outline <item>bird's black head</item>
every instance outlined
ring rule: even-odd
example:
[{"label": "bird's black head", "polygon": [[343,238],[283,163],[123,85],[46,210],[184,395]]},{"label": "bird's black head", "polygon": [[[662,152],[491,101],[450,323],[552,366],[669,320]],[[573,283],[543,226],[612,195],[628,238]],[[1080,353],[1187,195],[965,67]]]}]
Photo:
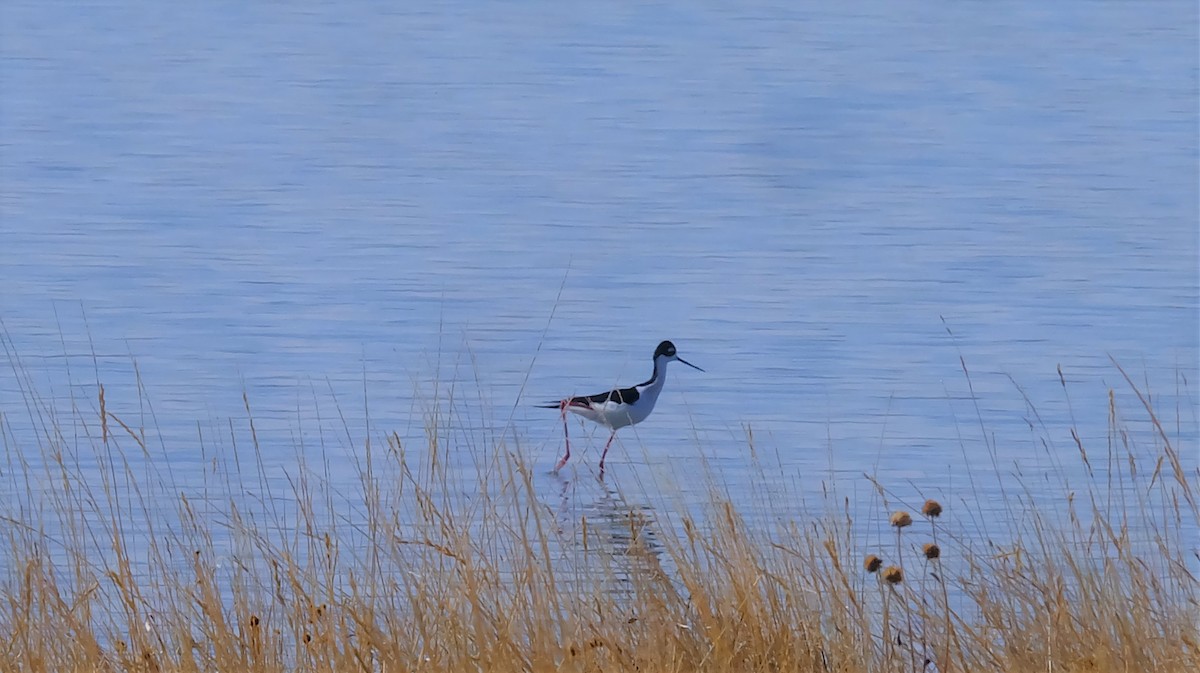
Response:
[{"label": "bird's black head", "polygon": [[654,353],[654,359],[664,355],[670,357],[675,357],[677,353],[677,350],[673,343],[669,341],[662,341],[657,347]]},{"label": "bird's black head", "polygon": [[659,358],[662,357],[668,358],[663,362],[677,361],[700,371],[705,371],[678,356],[676,348],[672,342],[668,341],[662,341],[655,350],[654,356],[656,371],[659,365]]}]

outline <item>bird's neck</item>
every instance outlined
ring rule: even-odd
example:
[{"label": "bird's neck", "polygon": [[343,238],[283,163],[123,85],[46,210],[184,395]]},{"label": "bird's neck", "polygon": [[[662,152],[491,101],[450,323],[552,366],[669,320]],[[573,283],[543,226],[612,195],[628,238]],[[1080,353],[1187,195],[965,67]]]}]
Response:
[{"label": "bird's neck", "polygon": [[652,377],[640,386],[643,390],[643,394],[650,392],[655,395],[662,388],[665,382],[667,366],[670,360],[665,357],[660,357],[654,359],[654,367]]}]

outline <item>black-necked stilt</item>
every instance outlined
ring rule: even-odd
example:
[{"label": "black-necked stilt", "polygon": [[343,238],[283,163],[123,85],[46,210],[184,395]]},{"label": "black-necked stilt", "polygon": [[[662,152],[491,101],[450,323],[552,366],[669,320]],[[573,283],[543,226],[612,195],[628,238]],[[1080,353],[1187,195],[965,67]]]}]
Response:
[{"label": "black-necked stilt", "polygon": [[662,341],[653,354],[653,374],[649,380],[635,386],[592,395],[567,398],[555,403],[538,405],[542,408],[558,408],[562,416],[564,431],[565,454],[555,467],[555,471],[560,469],[569,461],[570,451],[566,414],[570,411],[611,429],[611,434],[604,448],[599,464],[600,474],[604,474],[604,461],[617,429],[642,422],[650,415],[666,380],[666,365],[672,361],[678,361],[700,371],[705,371],[679,357],[675,346],[669,341]]}]

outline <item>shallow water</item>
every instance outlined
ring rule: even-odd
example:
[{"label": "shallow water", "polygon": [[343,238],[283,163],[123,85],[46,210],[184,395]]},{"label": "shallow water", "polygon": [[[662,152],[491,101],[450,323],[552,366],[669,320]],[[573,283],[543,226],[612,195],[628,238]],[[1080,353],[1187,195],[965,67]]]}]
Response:
[{"label": "shallow water", "polygon": [[[247,416],[253,415],[262,462],[282,493],[298,454],[320,449],[333,485],[352,491],[364,442],[395,433],[409,448],[425,445],[427,415],[435,413],[468,485],[480,448],[502,442],[529,457],[550,504],[564,491],[575,515],[600,507],[615,482],[635,509],[697,504],[711,491],[696,465],[702,455],[732,498],[762,513],[777,495],[820,501],[823,482],[834,482],[867,512],[879,505],[861,474],[875,473],[903,494],[988,500],[994,471],[1040,477],[1060,465],[1079,478],[1071,425],[1099,452],[1107,445],[1110,387],[1142,445],[1154,442],[1111,356],[1152,392],[1177,442],[1194,461],[1199,339],[1196,4],[1018,2],[984,7],[941,3],[808,8],[773,2],[726,7],[495,7],[453,2],[421,10],[354,3],[170,8],[15,1],[3,8],[0,125],[0,318],[11,363],[0,376],[0,407],[11,448],[32,455],[42,422],[28,407],[33,394],[56,412],[67,438],[92,433],[98,413],[97,381],[105,385],[107,409],[147,432],[150,466],[184,489],[197,486],[204,465],[249,460]],[[707,374],[676,366],[652,419],[618,435],[606,487],[592,479],[604,432],[577,427],[570,491],[548,472],[561,448],[561,425],[532,403],[644,380],[655,343],[668,337]],[[10,461],[5,486],[22,493]],[[756,458],[779,482],[762,484]]]}]

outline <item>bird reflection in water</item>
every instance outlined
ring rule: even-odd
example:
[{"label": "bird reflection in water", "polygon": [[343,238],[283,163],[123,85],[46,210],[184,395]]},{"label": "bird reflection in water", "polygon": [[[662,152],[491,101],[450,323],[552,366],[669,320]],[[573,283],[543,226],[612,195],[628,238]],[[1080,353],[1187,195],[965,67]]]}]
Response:
[{"label": "bird reflection in water", "polygon": [[619,489],[600,482],[559,477],[559,501],[555,517],[564,556],[574,560],[575,569],[582,576],[606,575],[615,582],[612,589],[618,591],[640,580],[665,581],[663,549],[654,509],[650,505],[631,502]]}]

